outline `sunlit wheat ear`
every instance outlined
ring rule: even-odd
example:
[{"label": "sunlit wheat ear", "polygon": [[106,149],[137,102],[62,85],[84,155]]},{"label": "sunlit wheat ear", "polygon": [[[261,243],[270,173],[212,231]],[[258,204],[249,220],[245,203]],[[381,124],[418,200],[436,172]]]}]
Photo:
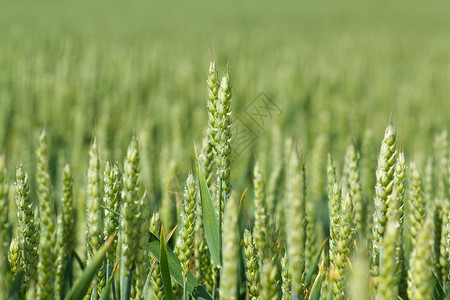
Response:
[{"label": "sunlit wheat ear", "polygon": [[147,194],[144,195],[139,202],[139,213],[138,217],[139,223],[139,228],[137,245],[136,254],[136,264],[135,271],[133,277],[133,283],[134,289],[132,290],[134,298],[141,299],[143,296],[145,283],[146,281],[149,268],[148,253],[148,229],[150,225],[150,200]]},{"label": "sunlit wheat ear", "polygon": [[15,191],[16,189],[15,197],[17,217],[19,245],[21,261],[20,265],[24,268],[24,283],[23,288],[25,291],[32,281],[36,280],[38,257],[38,249],[39,233],[35,224],[33,208],[32,207],[33,203],[31,199],[27,174],[23,171],[23,166],[20,164],[17,168],[16,174]]},{"label": "sunlit wheat ear", "polygon": [[20,258],[21,254],[19,243],[19,239],[16,237],[11,240],[11,242],[8,254],[8,258],[9,266],[11,274],[11,278],[14,280],[18,272],[22,267],[21,260]]},{"label": "sunlit wheat ear", "polygon": [[182,265],[183,273],[183,279],[187,284],[187,275],[189,271],[189,265],[190,263],[193,245],[194,233],[196,217],[197,199],[197,191],[193,175],[189,174],[186,181],[184,193],[184,199],[182,211],[182,216],[180,234],[180,250],[179,257]]},{"label": "sunlit wheat ear", "polygon": [[353,143],[350,143],[347,149],[346,157],[347,173],[347,190],[354,209],[354,224],[357,235],[357,238],[361,238],[364,233],[363,231],[365,223],[365,214],[363,201],[362,196],[362,191],[360,179],[359,162],[359,156]]},{"label": "sunlit wheat ear", "polygon": [[305,181],[305,166],[294,150],[291,154],[288,172],[285,209],[286,225],[287,250],[289,267],[289,272],[292,278],[292,293],[301,299],[304,297],[305,289],[304,281],[305,275],[305,259],[304,254],[306,239],[306,226],[305,203],[306,188]]},{"label": "sunlit wheat ear", "polygon": [[203,163],[205,171],[205,176],[208,186],[211,187],[212,180],[214,167],[214,158],[216,139],[216,127],[217,107],[219,84],[219,79],[217,70],[215,62],[212,60],[210,64],[208,75],[207,83],[208,89],[208,100],[207,104],[208,112],[208,121],[207,136],[203,142]]},{"label": "sunlit wheat ear", "polygon": [[38,265],[38,282],[37,297],[40,299],[47,299],[52,296],[53,292],[55,261],[56,255],[55,250],[56,242],[54,233],[55,227],[53,216],[53,204],[51,200],[51,185],[49,172],[48,159],[47,138],[44,130],[40,137],[37,153],[37,170],[36,174],[37,184],[37,193],[39,202],[40,220],[39,262]]},{"label": "sunlit wheat ear", "polygon": [[399,278],[399,283],[398,292],[400,297],[405,298],[406,296],[406,279],[407,275],[406,270],[405,257],[403,241],[404,217],[404,202],[406,170],[407,169],[405,157],[403,152],[400,152],[397,159],[394,178],[394,188],[392,193],[388,200],[388,214],[391,219],[398,223],[398,229],[396,232],[397,236],[396,241],[395,261],[398,266]]},{"label": "sunlit wheat ear", "polygon": [[[214,131],[215,131],[215,143],[214,147],[215,151],[215,157],[219,183],[222,189],[222,193],[227,195],[229,198],[231,189],[230,181],[231,161],[231,127],[232,123],[231,114],[231,109],[232,91],[230,75],[230,70],[228,67],[226,73],[222,78],[218,91],[217,108]],[[221,202],[222,213],[223,215],[224,203]],[[223,202],[223,196],[218,198]]]},{"label": "sunlit wheat ear", "polygon": [[433,290],[432,279],[433,273],[432,256],[433,226],[432,217],[427,217],[427,218],[417,235],[416,245],[410,258],[410,267],[408,271],[408,296],[410,300],[427,299],[433,299]]},{"label": "sunlit wheat ear", "polygon": [[234,195],[228,199],[225,210],[223,234],[223,246],[222,250],[223,264],[223,268],[221,273],[220,288],[220,295],[222,299],[231,299],[229,300],[237,299],[240,261],[239,256],[239,230],[238,223],[239,207],[238,198]]},{"label": "sunlit wheat ear", "polygon": [[374,204],[372,239],[372,272],[375,277],[378,275],[379,260],[379,256],[388,216],[388,205],[387,200],[393,189],[396,158],[397,153],[396,148],[396,130],[391,122],[387,128],[381,145],[377,164],[376,177],[377,183],[376,181]]},{"label": "sunlit wheat ear", "polygon": [[393,218],[387,225],[386,231],[381,250],[381,261],[377,286],[377,299],[397,299],[398,293],[398,282],[399,280],[398,265],[396,261],[396,250],[398,243],[398,238],[400,230],[400,224]]},{"label": "sunlit wheat ear", "polygon": [[108,161],[105,166],[104,175],[104,197],[103,201],[106,208],[104,211],[104,239],[106,239],[113,234],[116,235],[111,246],[108,250],[106,256],[107,263],[106,266],[106,281],[111,274],[116,258],[116,252],[118,241],[119,223],[119,219],[120,205],[122,186],[122,174],[117,163],[112,166]]},{"label": "sunlit wheat ear", "polygon": [[260,288],[260,279],[259,260],[256,245],[253,238],[252,234],[246,229],[243,236],[244,248],[244,253],[246,272],[245,271],[248,287],[249,298],[252,300],[257,300],[259,296]]},{"label": "sunlit wheat ear", "polygon": [[256,162],[254,169],[254,181],[253,179],[254,187],[254,233],[255,241],[259,255],[261,256],[263,251],[266,246],[266,216],[265,193],[265,188],[263,175],[258,162]]},{"label": "sunlit wheat ear", "polygon": [[[150,280],[152,285],[154,294],[156,299],[164,299],[164,292],[163,285],[160,273],[160,268],[159,261],[150,253],[148,258],[150,266],[153,268]],[[161,231],[161,222],[159,212],[154,212],[150,220],[149,231],[155,235],[158,236]]]},{"label": "sunlit wheat ear", "polygon": [[417,168],[415,163],[413,162],[410,167],[410,180],[409,203],[410,203],[409,216],[411,226],[410,229],[412,248],[415,248],[417,245],[417,237],[423,226],[425,222],[426,212],[426,207],[422,189],[422,183],[420,174]]},{"label": "sunlit wheat ear", "polygon": [[[138,215],[139,199],[138,195],[139,183],[138,184],[139,176],[140,152],[137,138],[133,137],[133,138],[128,148],[126,157],[124,163],[123,186],[123,202],[121,206],[121,250],[121,271],[125,278],[129,278],[130,274],[133,270],[135,266],[139,228],[139,220],[136,216]],[[121,288],[125,288],[127,283],[121,283]]]},{"label": "sunlit wheat ear", "polygon": [[[336,183],[333,189],[333,197],[330,203],[330,221],[332,218],[337,225],[336,227],[330,226],[329,254],[330,258],[330,267],[333,274],[331,283],[334,297],[336,299],[346,299],[346,293],[345,289],[347,282],[347,270],[348,266],[347,259],[351,254],[354,234],[353,225],[353,208],[348,193],[341,195],[341,189],[337,183]],[[331,215],[333,214],[337,214],[337,218]]]},{"label": "sunlit wheat ear", "polygon": [[61,212],[58,216],[57,241],[58,245],[58,253],[55,284],[55,292],[60,296],[64,291],[64,286],[66,270],[72,261],[72,256],[71,254],[75,246],[75,225],[73,201],[73,179],[69,165],[65,165],[64,169],[63,190],[63,195],[61,201]]},{"label": "sunlit wheat ear", "polygon": [[100,172],[98,147],[96,138],[93,139],[89,154],[89,161],[88,165],[86,202],[87,212],[87,226],[86,237],[88,253],[87,258],[88,265],[92,260],[94,254],[101,242],[101,214],[100,181]]}]

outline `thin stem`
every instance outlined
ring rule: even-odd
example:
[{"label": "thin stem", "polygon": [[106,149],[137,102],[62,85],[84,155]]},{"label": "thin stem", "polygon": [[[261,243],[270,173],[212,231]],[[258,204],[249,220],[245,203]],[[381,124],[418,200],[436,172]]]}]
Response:
[{"label": "thin stem", "polygon": [[183,300],[188,300],[187,285],[187,284],[186,280],[183,280],[183,288],[184,292],[183,296]]}]

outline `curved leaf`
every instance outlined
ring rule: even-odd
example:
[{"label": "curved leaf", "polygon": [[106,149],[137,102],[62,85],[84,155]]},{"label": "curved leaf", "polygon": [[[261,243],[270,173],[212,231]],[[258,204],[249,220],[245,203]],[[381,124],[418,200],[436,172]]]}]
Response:
[{"label": "curved leaf", "polygon": [[68,300],[73,300],[82,299],[86,294],[91,284],[93,279],[97,274],[98,271],[102,265],[107,251],[111,245],[115,235],[111,235],[108,239],[104,245],[99,249],[92,261],[85,269],[82,274],[77,280],[70,290],[65,299]]}]

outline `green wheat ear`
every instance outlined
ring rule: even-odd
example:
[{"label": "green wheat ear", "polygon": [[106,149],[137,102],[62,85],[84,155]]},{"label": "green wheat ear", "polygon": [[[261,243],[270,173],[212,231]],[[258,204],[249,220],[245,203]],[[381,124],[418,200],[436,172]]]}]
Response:
[{"label": "green wheat ear", "polygon": [[122,175],[117,162],[112,166],[108,161],[105,166],[104,175],[104,204],[108,209],[104,209],[104,236],[105,240],[114,233],[116,235],[111,246],[108,250],[106,256],[107,261],[106,268],[106,281],[111,274],[116,258],[116,253],[118,241],[119,221],[119,215],[117,214],[120,210],[120,205],[122,186]]},{"label": "green wheat ear", "polygon": [[433,243],[432,245],[433,237],[433,221],[431,217],[427,217],[426,221],[418,233],[416,243],[416,245],[410,258],[410,267],[408,273],[408,296],[410,300],[427,299],[433,299],[433,287],[432,282],[433,270],[432,259]]},{"label": "green wheat ear", "polygon": [[94,138],[89,154],[89,158],[87,180],[87,195],[86,199],[87,203],[87,230],[86,234],[88,251],[87,260],[88,265],[92,261],[93,255],[100,245],[101,239],[101,211],[100,204],[101,206],[100,189],[100,173],[98,146],[96,137]]},{"label": "green wheat ear", "polygon": [[220,283],[220,295],[222,299],[228,299],[232,300],[237,299],[239,274],[239,267],[240,263],[239,254],[239,237],[238,216],[239,212],[237,199],[233,194],[227,201],[224,218],[223,241],[222,255],[223,259],[223,266]]},{"label": "green wheat ear", "polygon": [[133,283],[134,289],[132,290],[134,298],[139,299],[145,296],[144,294],[144,288],[147,277],[149,267],[148,260],[148,229],[150,225],[150,200],[146,193],[139,202],[139,214],[138,218],[139,222],[139,228],[137,246],[136,264],[135,271],[133,277]]},{"label": "green wheat ear", "polygon": [[63,194],[61,202],[61,212],[58,217],[57,239],[58,243],[58,254],[56,271],[55,288],[57,295],[62,295],[64,292],[64,286],[66,270],[71,264],[72,260],[72,253],[74,249],[75,224],[73,202],[73,179],[69,165],[65,165],[64,169],[63,190]]},{"label": "green wheat ear", "polygon": [[[138,217],[137,219],[139,204],[138,192],[139,186],[138,182],[139,178],[139,173],[140,155],[137,138],[133,137],[128,149],[124,164],[123,187],[124,195],[121,207],[121,214],[122,218],[121,223],[121,242],[122,246],[121,259],[121,271],[126,279],[129,277],[131,272],[135,266],[139,228]],[[121,282],[121,288],[125,288],[126,284]]]},{"label": "green wheat ear", "polygon": [[260,300],[275,300],[280,299],[280,288],[279,283],[277,279],[278,275],[278,267],[276,262],[269,258],[266,258],[263,262],[262,266],[261,279],[261,285],[262,287]]},{"label": "green wheat ear", "polygon": [[207,105],[208,109],[208,123],[207,136],[203,143],[203,152],[204,156],[202,162],[204,166],[205,172],[205,176],[208,186],[211,187],[214,165],[214,158],[216,138],[216,127],[217,107],[219,84],[219,80],[215,62],[212,60],[210,64],[207,83],[208,89],[208,101]]},{"label": "green wheat ear", "polygon": [[181,239],[181,243],[180,260],[182,264],[184,282],[187,283],[187,275],[189,271],[190,258],[192,253],[194,233],[196,217],[196,214],[195,214],[197,206],[197,190],[195,184],[194,176],[190,173],[187,178],[185,187],[184,196],[184,202],[183,207],[181,229],[180,233]]},{"label": "green wheat ear", "polygon": [[422,189],[422,183],[420,174],[414,162],[412,162],[410,168],[411,175],[410,182],[409,202],[410,202],[410,211],[409,215],[410,219],[410,232],[411,236],[412,248],[415,248],[417,245],[417,237],[422,228],[424,223],[425,223],[426,207]]},{"label": "green wheat ear", "polygon": [[396,148],[396,130],[392,123],[387,128],[381,146],[378,159],[378,163],[376,173],[377,182],[376,183],[374,203],[373,225],[372,248],[372,272],[375,278],[378,276],[379,256],[388,216],[388,197],[392,192],[394,184],[394,177],[396,158],[397,153]]},{"label": "green wheat ear", "polygon": [[11,240],[11,242],[8,254],[8,260],[11,274],[11,278],[14,280],[17,274],[22,267],[21,261],[21,252],[19,244],[19,239],[16,237]]},{"label": "green wheat ear", "polygon": [[263,176],[258,162],[256,162],[254,169],[254,207],[255,205],[254,214],[254,230],[255,242],[258,250],[258,254],[262,257],[262,253],[266,246],[266,218],[265,193],[265,189]]},{"label": "green wheat ear", "polygon": [[[160,267],[159,262],[154,256],[150,254],[149,257],[149,261],[153,269],[151,275],[151,282],[153,289],[154,294],[156,299],[164,299],[164,290],[161,276],[160,271]],[[158,236],[160,232],[161,228],[161,222],[159,212],[154,212],[150,220],[149,231],[155,235]]]},{"label": "green wheat ear", "polygon": [[259,259],[258,257],[256,245],[253,238],[252,234],[246,229],[243,236],[244,248],[244,254],[246,270],[245,274],[246,274],[247,281],[248,285],[249,299],[254,300],[259,299],[260,281]]},{"label": "green wheat ear", "polygon": [[398,284],[399,278],[398,267],[396,259],[396,249],[397,249],[400,226],[398,222],[393,218],[387,225],[387,231],[386,231],[381,250],[381,258],[380,271],[378,279],[377,288],[377,299],[383,300],[384,299],[388,300],[391,299],[397,299],[398,293]]},{"label": "green wheat ear", "polygon": [[289,269],[292,279],[292,293],[301,299],[305,296],[305,286],[304,281],[305,275],[305,259],[304,254],[306,239],[306,226],[305,203],[306,186],[305,183],[305,164],[300,159],[294,150],[291,154],[288,172],[287,185],[287,190],[285,210],[286,224],[287,249]]},{"label": "green wheat ear", "polygon": [[359,156],[353,143],[350,143],[347,149],[346,157],[347,181],[347,188],[349,195],[351,201],[354,208],[354,223],[356,232],[359,239],[364,235],[365,216],[364,205],[362,197],[362,191],[360,179],[359,162]]},{"label": "green wheat ear", "polygon": [[[231,126],[232,122],[231,115],[231,109],[232,91],[230,75],[230,70],[227,66],[226,74],[222,78],[218,91],[217,108],[214,131],[215,131],[215,142],[214,146],[218,177],[221,183],[222,192],[228,196],[229,198],[231,189],[230,181],[231,159]],[[224,204],[222,195],[218,195],[221,202],[222,215],[224,211]]]},{"label": "green wheat ear", "polygon": [[38,281],[37,297],[40,299],[47,299],[53,296],[54,272],[56,255],[55,250],[56,242],[54,233],[55,227],[53,217],[53,215],[50,186],[51,185],[49,172],[48,161],[47,137],[46,136],[45,131],[43,131],[40,137],[39,144],[37,151],[37,192],[39,201],[40,221],[40,232],[41,230],[39,245]]},{"label": "green wheat ear", "polygon": [[38,249],[39,233],[34,220],[33,203],[31,199],[30,194],[27,174],[23,171],[23,167],[21,164],[17,167],[15,187],[16,193],[15,198],[17,215],[19,244],[21,265],[24,270],[24,283],[21,288],[25,291],[36,278],[38,259]]},{"label": "green wheat ear", "polygon": [[282,283],[281,284],[282,300],[288,300],[290,299],[291,285],[291,277],[289,273],[289,268],[286,253],[285,256],[281,258],[280,262]]}]

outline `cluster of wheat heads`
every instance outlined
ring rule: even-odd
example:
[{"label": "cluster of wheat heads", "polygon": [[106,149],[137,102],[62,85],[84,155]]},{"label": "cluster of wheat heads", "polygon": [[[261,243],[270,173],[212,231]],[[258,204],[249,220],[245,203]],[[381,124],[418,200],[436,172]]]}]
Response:
[{"label": "cluster of wheat heads", "polygon": [[[27,172],[22,164],[17,165],[14,185],[8,180],[4,156],[0,160],[0,299],[190,299],[446,299],[450,293],[450,173],[448,137],[445,131],[436,137],[434,154],[429,157],[423,173],[413,160],[409,163],[397,143],[397,134],[393,123],[388,125],[379,149],[376,169],[372,164],[370,148],[364,137],[360,147],[351,141],[339,168],[328,153],[326,136],[320,134],[313,150],[310,168],[292,140],[286,140],[283,157],[268,175],[259,160],[254,162],[252,198],[248,200],[232,188],[232,123],[231,110],[232,90],[229,66],[220,80],[215,62],[211,62],[207,79],[208,99],[208,121],[207,132],[195,163],[195,172],[187,176],[178,207],[179,217],[176,226],[164,214],[164,202],[158,207],[153,206],[140,181],[141,156],[139,138],[132,137],[123,163],[108,161],[101,165],[97,140],[93,138],[90,149],[85,190],[85,241],[76,241],[76,205],[73,194],[74,177],[67,163],[58,174],[61,178],[59,187],[51,182],[47,134],[42,130],[36,150],[36,170]],[[10,192],[14,194],[15,222],[10,220]],[[29,174],[35,174],[35,191],[31,191]],[[77,244],[84,244],[85,254],[77,253]],[[245,211],[242,204],[249,200],[253,208]],[[167,174],[173,174],[169,163]],[[317,211],[321,207],[328,213]]]}]

